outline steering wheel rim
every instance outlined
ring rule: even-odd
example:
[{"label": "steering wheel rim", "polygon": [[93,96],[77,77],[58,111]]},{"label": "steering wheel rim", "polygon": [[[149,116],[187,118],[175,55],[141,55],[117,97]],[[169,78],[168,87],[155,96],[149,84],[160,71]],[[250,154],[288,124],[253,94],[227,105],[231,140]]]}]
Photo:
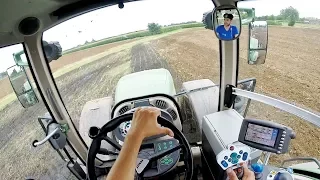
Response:
[{"label": "steering wheel rim", "polygon": [[[132,120],[133,116],[133,113],[129,113],[117,117],[113,119],[107,123],[100,129],[98,133],[95,137],[90,137],[92,138],[92,142],[89,148],[87,158],[87,176],[89,180],[97,180],[97,177],[95,171],[95,160],[101,145],[101,141],[105,139],[102,139],[107,136],[107,133],[112,131],[120,125],[121,123]],[[191,180],[193,173],[193,159],[191,149],[189,144],[182,132],[177,129],[170,121],[160,116],[157,118],[159,124],[166,127],[170,129],[174,132],[174,138],[177,139],[182,146],[181,149],[183,152],[184,160],[186,168],[185,171],[185,180]]]}]

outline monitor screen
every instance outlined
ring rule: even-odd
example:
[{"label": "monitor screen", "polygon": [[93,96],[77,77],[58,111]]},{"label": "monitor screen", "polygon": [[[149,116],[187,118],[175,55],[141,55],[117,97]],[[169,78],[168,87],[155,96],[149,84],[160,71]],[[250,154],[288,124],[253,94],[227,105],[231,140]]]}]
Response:
[{"label": "monitor screen", "polygon": [[270,147],[274,147],[278,134],[279,130],[275,128],[272,128],[254,124],[250,123],[248,123],[247,131],[246,132],[245,136],[245,140],[260,144],[265,145]]}]

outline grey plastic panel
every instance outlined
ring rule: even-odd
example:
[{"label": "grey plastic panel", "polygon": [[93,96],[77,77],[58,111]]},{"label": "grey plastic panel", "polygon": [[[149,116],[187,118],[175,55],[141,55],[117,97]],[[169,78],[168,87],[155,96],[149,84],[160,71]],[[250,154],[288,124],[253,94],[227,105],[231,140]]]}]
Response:
[{"label": "grey plastic panel", "polygon": [[[203,90],[189,93],[186,95],[192,108],[195,115],[195,118],[201,133],[202,125],[202,121],[204,116],[218,111],[219,91],[219,87],[214,87]],[[203,87],[213,86],[215,85],[211,80],[207,79],[203,79],[201,80],[197,80],[185,82],[183,83],[182,88],[183,91],[187,91]]]},{"label": "grey plastic panel", "polygon": [[[207,115],[203,119],[202,130],[209,142],[211,147],[212,147],[213,151],[216,155],[222,151],[222,150],[226,149],[228,144],[239,144],[238,139],[243,119],[241,115],[233,109],[222,111]],[[255,163],[261,155],[262,151],[252,148],[251,149],[251,158]]]}]

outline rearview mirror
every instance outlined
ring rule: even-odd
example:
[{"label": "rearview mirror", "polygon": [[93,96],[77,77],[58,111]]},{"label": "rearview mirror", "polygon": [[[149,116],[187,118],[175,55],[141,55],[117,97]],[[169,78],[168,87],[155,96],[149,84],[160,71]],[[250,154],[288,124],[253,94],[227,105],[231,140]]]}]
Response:
[{"label": "rearview mirror", "polygon": [[7,74],[9,78],[12,88],[21,104],[24,108],[30,107],[39,102],[37,97],[28,78],[24,67],[22,66],[13,66],[7,69]]},{"label": "rearview mirror", "polygon": [[265,63],[267,53],[268,37],[268,26],[266,21],[257,21],[249,23],[249,39],[248,58],[248,64],[254,65],[263,64]]},{"label": "rearview mirror", "polygon": [[214,10],[212,14],[213,28],[217,37],[219,40],[228,41],[234,40],[238,38],[240,38],[239,37],[241,33],[241,18],[239,12],[237,8],[233,6],[220,6],[215,9]]}]

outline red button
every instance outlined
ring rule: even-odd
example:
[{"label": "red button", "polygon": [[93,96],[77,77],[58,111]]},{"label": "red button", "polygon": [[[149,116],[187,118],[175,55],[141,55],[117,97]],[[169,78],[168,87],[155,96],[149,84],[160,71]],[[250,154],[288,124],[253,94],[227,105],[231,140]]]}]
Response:
[{"label": "red button", "polygon": [[234,146],[230,146],[230,150],[233,151],[234,150]]}]

